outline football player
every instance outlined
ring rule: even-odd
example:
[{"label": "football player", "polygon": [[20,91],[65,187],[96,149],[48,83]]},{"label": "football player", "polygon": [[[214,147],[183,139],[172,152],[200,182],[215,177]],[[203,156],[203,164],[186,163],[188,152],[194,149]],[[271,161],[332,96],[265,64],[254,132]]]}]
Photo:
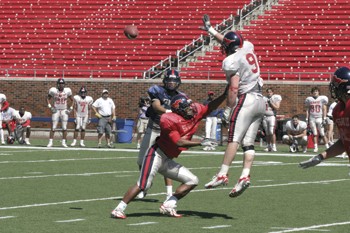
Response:
[{"label": "football player", "polygon": [[300,163],[299,166],[304,169],[310,167],[315,166],[323,161],[323,160],[331,158],[346,152],[349,158],[350,152],[350,140],[349,136],[350,132],[349,124],[350,108],[350,69],[347,67],[339,67],[335,72],[331,80],[329,87],[331,94],[332,98],[339,100],[334,108],[332,114],[333,120],[339,131],[339,139],[332,145],[324,151],[308,160]]},{"label": "football player", "polygon": [[0,133],[1,143],[2,141],[4,145],[5,141],[4,143],[4,133],[2,127],[2,115],[1,113],[3,109],[3,104],[6,100],[6,95],[1,93],[0,94]]},{"label": "football player", "polygon": [[[68,147],[66,143],[67,135],[67,125],[70,112],[73,110],[73,105],[74,103],[71,89],[65,86],[65,79],[61,78],[57,80],[57,86],[50,88],[48,94],[47,99],[47,107],[51,110],[52,114],[52,126],[50,131],[49,142],[47,147],[53,147],[53,140],[56,129],[59,121],[61,121],[62,133],[62,147]],[[68,98],[71,103],[70,107],[67,106]]]},{"label": "football player", "polygon": [[[180,93],[177,89],[178,89],[181,83],[181,79],[178,71],[174,69],[169,69],[166,73],[163,79],[163,85],[153,85],[148,89],[148,93],[151,100],[150,106],[147,110],[146,114],[149,118],[147,128],[140,147],[137,164],[141,167],[143,159],[149,147],[153,145],[156,139],[160,134],[160,130],[159,121],[162,114],[171,112],[170,105],[171,98],[176,95]],[[172,195],[172,183],[170,179],[165,179],[167,197]],[[143,198],[145,195],[145,193],[141,192],[138,198]]]},{"label": "football player", "polygon": [[19,110],[15,112],[16,126],[15,134],[17,141],[21,144],[25,143],[26,145],[30,145],[30,141],[29,140],[31,132],[31,126],[30,126],[32,115],[30,112],[27,111],[26,112],[24,107],[20,107],[20,109]]},{"label": "football player", "polygon": [[267,149],[266,147],[265,151],[272,151],[276,152],[277,151],[276,144],[276,135],[275,133],[277,121],[276,119],[277,111],[280,107],[280,102],[281,104],[282,99],[281,95],[274,94],[273,89],[269,87],[266,91],[267,95],[263,97],[266,104],[266,109],[262,124],[266,135]]},{"label": "football player", "polygon": [[[2,107],[2,113],[1,111],[2,119],[2,130],[5,129],[9,130],[8,131],[8,142],[10,142],[10,144],[13,144],[14,140],[14,131],[16,127],[15,116],[15,109],[12,108],[8,102],[9,101],[4,101]],[[1,140],[1,144],[5,144],[4,135],[2,131]]]},{"label": "football player", "polygon": [[336,100],[329,106],[326,119],[327,130],[326,135],[328,140],[328,144],[330,147],[333,143],[334,145],[334,123],[332,115],[333,110],[336,105],[338,101],[339,100]]},{"label": "football player", "polygon": [[290,147],[290,152],[294,153],[295,152],[299,151],[298,146],[302,146],[303,153],[307,153],[307,125],[305,121],[300,120],[298,115],[294,115],[291,120],[289,120],[286,124],[286,130],[287,134],[282,137],[282,139],[283,143],[288,144]]},{"label": "football player", "polygon": [[211,26],[209,16],[204,14],[203,19],[204,27],[202,28],[210,33],[221,45],[222,52],[227,56],[222,63],[222,68],[225,74],[229,87],[227,99],[227,106],[224,112],[224,118],[229,124],[228,142],[221,167],[218,173],[213,177],[211,181],[205,184],[205,188],[213,188],[222,185],[228,184],[228,171],[236,155],[240,143],[244,152],[243,165],[243,169],[241,175],[233,189],[229,193],[229,197],[236,197],[243,193],[250,185],[250,172],[253,162],[255,154],[254,145],[256,136],[263,117],[265,113],[265,102],[263,98],[262,91],[263,82],[260,76],[260,70],[257,58],[254,52],[254,46],[250,41],[245,41],[239,33],[233,31],[229,31],[224,35],[218,32]]},{"label": "football player", "polygon": [[192,140],[192,136],[196,131],[202,119],[211,112],[219,107],[220,104],[225,100],[227,92],[227,87],[225,92],[216,99],[212,101],[207,105],[203,105],[198,103],[192,103],[188,97],[182,94],[179,94],[173,97],[170,104],[172,113],[162,114],[159,123],[161,131],[158,140],[148,150],[143,160],[139,178],[137,182],[134,186],[130,187],[116,208],[112,211],[111,216],[114,218],[125,219],[126,216],[124,212],[129,202],[133,200],[139,192],[148,190],[151,186],[154,176],[159,172],[166,177],[170,178],[181,183],[174,193],[163,202],[160,208],[160,213],[174,217],[181,217],[182,215],[177,213],[176,208],[178,200],[184,197],[193,189],[198,185],[198,178],[189,170],[173,160],[178,157],[182,151],[187,150],[188,148],[200,145],[205,146],[213,146],[218,144],[209,138],[202,141],[196,140]]},{"label": "football player", "polygon": [[306,119],[312,132],[314,136],[314,152],[318,152],[318,132],[323,139],[325,144],[327,148],[329,147],[327,138],[325,135],[324,127],[326,124],[326,117],[327,111],[328,97],[323,95],[320,95],[320,91],[318,87],[312,87],[311,92],[312,96],[307,97],[305,101],[305,105],[307,109],[306,112]]},{"label": "football player", "polygon": [[74,138],[72,143],[71,144],[72,147],[76,145],[78,135],[79,131],[81,131],[80,140],[80,145],[81,147],[85,147],[84,141],[85,135],[86,125],[90,123],[91,121],[91,106],[93,103],[93,99],[91,96],[87,96],[87,92],[86,87],[82,86],[79,91],[79,94],[74,96],[74,107],[75,125],[76,125],[74,133]]}]

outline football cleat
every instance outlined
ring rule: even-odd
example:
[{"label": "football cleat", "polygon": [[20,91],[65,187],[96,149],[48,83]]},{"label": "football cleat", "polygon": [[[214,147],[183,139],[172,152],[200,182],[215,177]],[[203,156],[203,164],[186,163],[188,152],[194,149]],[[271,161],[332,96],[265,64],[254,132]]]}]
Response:
[{"label": "football cleat", "polygon": [[272,150],[268,147],[263,150],[266,152],[270,152]]},{"label": "football cleat", "polygon": [[148,192],[142,191],[137,195],[137,198],[142,199],[146,197],[147,193]]},{"label": "football cleat", "polygon": [[84,143],[82,142],[80,142],[80,147],[86,147]]},{"label": "football cleat", "polygon": [[65,149],[66,148],[68,147],[66,143],[64,142],[63,141],[62,145]]},{"label": "football cleat", "polygon": [[53,145],[52,141],[51,143],[50,141],[47,146],[48,147],[52,147]]},{"label": "football cleat", "polygon": [[246,177],[243,177],[239,179],[237,184],[234,187],[229,194],[229,196],[233,198],[236,197],[237,197],[243,193],[250,185],[250,176]]},{"label": "football cleat", "polygon": [[173,217],[179,218],[183,216],[182,215],[177,213],[176,208],[175,210],[176,206],[172,207],[167,207],[163,204],[162,204],[159,210],[160,210],[160,213],[166,215]]},{"label": "football cleat", "polygon": [[126,216],[124,212],[120,210],[116,209],[112,211],[111,214],[111,218],[122,219],[126,219]]},{"label": "football cleat", "polygon": [[318,152],[318,147],[315,147],[313,151],[314,152]]},{"label": "football cleat", "polygon": [[322,155],[319,154],[319,155],[313,157],[306,161],[301,162],[299,163],[299,167],[303,168],[304,169],[315,166],[322,162],[322,161],[324,158],[323,159]]},{"label": "football cleat", "polygon": [[205,188],[208,189],[214,188],[219,186],[222,185],[227,185],[228,183],[228,176],[226,175],[219,176],[215,175],[216,176],[213,176],[212,180],[206,184],[205,183]]},{"label": "football cleat", "polygon": [[77,142],[73,141],[70,146],[73,147],[77,144],[75,143]]}]

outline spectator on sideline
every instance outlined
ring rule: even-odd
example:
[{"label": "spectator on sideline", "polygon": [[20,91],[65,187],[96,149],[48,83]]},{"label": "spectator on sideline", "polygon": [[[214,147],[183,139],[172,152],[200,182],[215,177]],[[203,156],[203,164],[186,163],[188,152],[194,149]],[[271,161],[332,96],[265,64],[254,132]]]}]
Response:
[{"label": "spectator on sideline", "polygon": [[266,93],[267,91],[267,96],[263,96],[266,103],[266,110],[265,115],[262,122],[266,137],[267,148],[264,150],[268,152],[272,151],[275,152],[277,151],[276,144],[276,136],[275,132],[277,124],[277,118],[276,120],[277,111],[280,107],[280,102],[281,104],[282,99],[281,95],[274,94],[274,92],[272,88],[267,88]]},{"label": "spectator on sideline", "polygon": [[[68,147],[66,143],[67,139],[67,125],[70,112],[73,110],[73,103],[74,103],[71,89],[65,86],[65,79],[61,78],[57,80],[57,86],[50,88],[47,98],[47,107],[51,110],[52,116],[52,124],[50,132],[49,141],[47,147],[53,147],[53,140],[56,129],[59,121],[61,121],[62,133],[62,147]],[[71,102],[71,106],[67,109],[67,102],[68,98]]]},{"label": "spectator on sideline", "polygon": [[[15,139],[14,131],[16,127],[16,120],[15,122],[16,113],[15,109],[13,109],[10,105],[8,101],[4,101],[2,105],[2,113],[1,111],[2,119],[2,129],[7,129],[8,133],[8,138],[7,142],[13,144],[13,143]],[[2,133],[1,138],[1,144],[5,144],[4,135],[3,131]]]},{"label": "spectator on sideline", "polygon": [[327,130],[326,135],[328,139],[328,144],[330,147],[333,143],[334,145],[334,123],[333,119],[332,114],[334,108],[338,102],[338,100],[336,100],[329,106],[326,119],[326,128]]},{"label": "spectator on sideline", "polygon": [[310,96],[305,99],[305,105],[307,109],[306,112],[306,120],[309,125],[312,132],[314,136],[314,152],[318,152],[318,136],[319,138],[318,132],[323,139],[326,147],[327,149],[329,146],[327,137],[325,136],[324,127],[326,124],[326,117],[327,111],[328,97],[323,95],[320,95],[320,91],[318,87],[312,87],[311,92],[312,96]]},{"label": "spectator on sideline", "polygon": [[[143,159],[146,154],[147,150],[154,144],[156,139],[160,134],[160,128],[159,124],[160,118],[162,114],[171,112],[170,107],[170,102],[172,97],[181,93],[177,90],[181,83],[181,79],[180,75],[178,71],[174,69],[169,69],[166,73],[163,79],[163,85],[155,85],[151,86],[148,90],[148,94],[151,100],[151,104],[146,113],[149,118],[148,126],[147,127],[146,132],[142,141],[141,146],[138,157],[137,163],[140,169],[142,164]],[[172,182],[170,179],[164,178],[166,189],[166,193],[167,197],[172,195]],[[141,191],[138,197],[142,198],[147,194]]]},{"label": "spectator on sideline", "polygon": [[337,127],[339,131],[339,139],[331,146],[321,153],[313,157],[306,161],[301,162],[299,166],[304,169],[315,166],[320,163],[324,160],[337,156],[345,152],[347,153],[349,160],[350,150],[350,140],[348,135],[350,134],[349,122],[350,110],[349,106],[350,102],[350,69],[347,67],[341,67],[336,70],[333,76],[329,85],[330,95],[331,93],[332,98],[339,100],[334,108],[332,114],[333,120]]},{"label": "spectator on sideline", "polygon": [[136,139],[137,141],[137,149],[140,149],[141,141],[141,139],[145,133],[147,128],[148,121],[148,117],[146,116],[146,112],[148,108],[150,105],[150,99],[147,97],[141,97],[139,103],[139,109],[137,125],[136,129],[137,133]]},{"label": "spectator on sideline", "polygon": [[236,197],[242,194],[250,185],[250,172],[253,162],[255,154],[254,146],[256,135],[264,115],[266,106],[261,91],[262,91],[263,81],[260,77],[260,70],[257,58],[254,52],[254,45],[248,41],[244,41],[243,37],[238,33],[233,31],[229,31],[224,35],[216,31],[210,24],[209,16],[204,14],[203,19],[204,27],[202,28],[206,30],[222,45],[222,51],[226,54],[226,58],[223,60],[222,65],[229,87],[227,99],[227,107],[224,113],[225,118],[229,123],[229,127],[228,142],[221,167],[218,173],[214,175],[211,181],[205,184],[205,188],[213,188],[222,185],[228,184],[228,171],[237,153],[238,148],[241,144],[244,153],[242,173],[236,184],[229,194],[230,197]]},{"label": "spectator on sideline", "polygon": [[300,120],[298,115],[294,115],[291,120],[289,120],[286,124],[286,132],[287,134],[282,137],[282,139],[283,143],[289,145],[290,147],[290,152],[295,152],[299,151],[299,147],[297,146],[301,146],[302,148],[303,153],[307,153],[307,123],[303,121]]},{"label": "spectator on sideline", "polygon": [[91,122],[91,106],[93,103],[93,99],[91,96],[87,96],[87,89],[83,86],[79,89],[79,94],[74,96],[74,106],[75,128],[73,141],[71,144],[72,147],[76,145],[77,139],[80,130],[80,145],[81,147],[85,147],[84,143],[86,126]]},{"label": "spectator on sideline", "polygon": [[2,116],[1,112],[3,111],[3,107],[5,107],[3,105],[6,100],[7,99],[5,94],[1,93],[0,94],[0,134],[1,142],[4,142],[1,144],[5,144],[4,137],[4,133],[2,127]]},{"label": "spectator on sideline", "polygon": [[158,172],[165,176],[177,181],[181,183],[173,194],[163,202],[160,208],[160,213],[173,217],[181,217],[182,215],[177,213],[176,209],[178,200],[184,197],[198,185],[198,178],[189,170],[180,164],[177,163],[173,160],[180,155],[182,151],[186,150],[191,147],[202,145],[205,146],[217,143],[208,138],[202,141],[196,140],[192,140],[192,136],[196,131],[201,121],[205,116],[218,107],[225,100],[227,92],[227,87],[223,94],[216,99],[212,101],[206,106],[198,103],[193,103],[187,96],[180,94],[173,97],[170,104],[172,113],[163,114],[160,119],[160,124],[161,132],[159,137],[155,143],[148,150],[143,161],[139,178],[136,184],[128,189],[123,198],[110,215],[114,218],[125,219],[126,216],[124,212],[128,204],[142,191],[147,190],[151,187],[153,178]]},{"label": "spectator on sideline", "polygon": [[[205,127],[205,137],[208,138],[215,140],[216,140],[217,126],[218,120],[217,115],[219,114],[219,110],[218,109],[214,109],[206,118]],[[213,91],[209,91],[208,94],[208,99],[204,101],[203,105],[208,105],[214,98],[215,93]],[[215,146],[209,147],[211,146],[207,146],[202,149],[206,151],[211,150],[216,150]]]},{"label": "spectator on sideline", "polygon": [[115,106],[114,102],[110,97],[109,99],[109,94],[108,90],[104,89],[102,92],[102,97],[98,98],[92,105],[92,109],[93,109],[97,118],[99,119],[97,128],[98,136],[98,148],[102,148],[102,140],[103,134],[105,134],[106,144],[107,142],[107,147],[112,148],[111,137],[112,128],[112,124],[115,124],[116,119]]},{"label": "spectator on sideline", "polygon": [[31,133],[31,126],[30,126],[32,115],[30,112],[27,111],[26,112],[24,107],[20,107],[19,111],[15,111],[16,127],[15,133],[17,141],[22,144],[23,143],[27,145],[30,145],[30,141],[29,141]]}]

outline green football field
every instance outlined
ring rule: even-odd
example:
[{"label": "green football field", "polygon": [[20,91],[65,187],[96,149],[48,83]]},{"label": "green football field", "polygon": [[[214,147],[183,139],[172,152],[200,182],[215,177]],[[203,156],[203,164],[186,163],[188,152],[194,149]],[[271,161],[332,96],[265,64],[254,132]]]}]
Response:
[{"label": "green football field", "polygon": [[10,146],[0,146],[0,232],[61,233],[82,232],[86,233],[109,232],[187,232],[240,232],[244,233],[267,232],[350,232],[350,202],[349,197],[350,183],[348,159],[337,158],[327,161],[317,167],[303,170],[298,167],[298,163],[310,157],[315,153],[299,154],[289,154],[286,146],[279,146],[279,152],[265,153],[257,144],[257,154],[251,174],[252,185],[238,198],[230,198],[228,194],[240,175],[242,163],[242,153],[239,153],[230,170],[228,186],[206,191],[204,186],[218,170],[222,160],[224,147],[220,147],[217,152],[204,151],[199,147],[183,153],[176,161],[190,169],[200,180],[198,187],[186,197],[178,202],[178,213],[183,214],[183,218],[172,218],[159,214],[159,207],[166,197],[162,176],[157,176],[145,199],[137,199],[130,203],[126,211],[127,219],[123,220],[110,218],[110,212],[118,203],[128,188],[135,183],[139,175],[136,161],[138,152],[135,148],[135,144],[115,144],[115,149],[95,148],[95,142],[85,143],[91,148],[65,148],[55,147],[49,149],[41,145],[46,145],[47,141],[32,140],[32,146],[28,147],[16,145]]}]

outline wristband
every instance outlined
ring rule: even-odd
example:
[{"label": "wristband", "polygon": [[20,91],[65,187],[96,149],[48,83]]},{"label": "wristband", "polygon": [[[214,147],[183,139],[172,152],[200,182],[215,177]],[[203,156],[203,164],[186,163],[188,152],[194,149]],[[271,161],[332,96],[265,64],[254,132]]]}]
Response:
[{"label": "wristband", "polygon": [[215,36],[215,35],[219,33],[212,27],[210,27],[208,31],[211,35]]},{"label": "wristband", "polygon": [[73,110],[73,106],[70,106],[70,110]]},{"label": "wristband", "polygon": [[168,109],[164,112],[167,113],[171,113],[172,111]]},{"label": "wristband", "polygon": [[51,104],[48,104],[48,108],[51,108],[52,107]]}]

